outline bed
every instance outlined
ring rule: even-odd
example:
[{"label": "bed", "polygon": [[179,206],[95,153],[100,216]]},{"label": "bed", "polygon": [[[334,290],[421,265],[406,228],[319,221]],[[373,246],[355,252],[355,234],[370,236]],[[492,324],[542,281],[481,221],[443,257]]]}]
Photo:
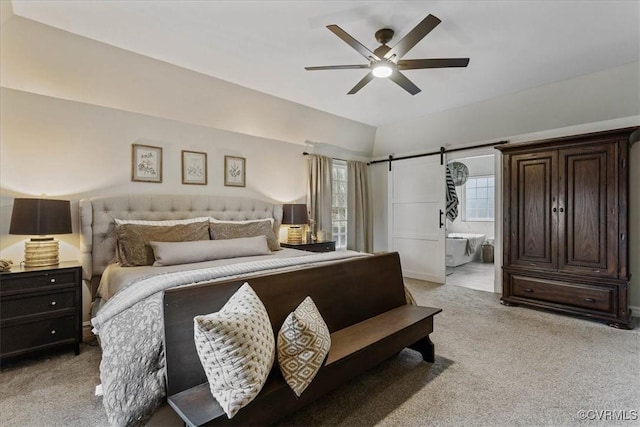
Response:
[{"label": "bed", "polygon": [[[193,195],[132,195],[94,198],[80,201],[81,247],[83,278],[92,294],[92,326],[102,348],[100,371],[105,411],[112,425],[143,425],[165,399],[165,377],[162,312],[162,297],[164,289],[236,278],[247,278],[268,271],[278,272],[310,267],[366,255],[351,250],[319,254],[291,249],[271,250],[273,236],[277,236],[282,218],[282,205],[255,199]],[[258,224],[264,230],[266,220],[270,231],[267,236],[247,236],[252,245],[261,247],[258,252],[249,251],[238,257],[225,257],[196,262],[185,262],[183,258],[191,261],[189,248],[203,244],[232,244],[244,238],[226,240],[220,237],[227,228],[238,229]],[[151,223],[137,224],[136,221],[161,221],[150,226],[164,231],[185,226],[190,242],[160,241],[161,253],[154,245],[152,254],[157,264],[159,260],[181,261],[159,266],[140,265],[122,267],[136,257],[149,255],[129,249],[140,245],[138,231]],[[219,242],[207,242],[201,237],[202,217]],[[181,245],[179,250],[172,250],[174,242]]]},{"label": "bed", "polygon": [[462,233],[449,233],[446,239],[446,267],[456,267],[480,258],[481,252],[481,247],[484,242],[486,237],[484,234]]}]

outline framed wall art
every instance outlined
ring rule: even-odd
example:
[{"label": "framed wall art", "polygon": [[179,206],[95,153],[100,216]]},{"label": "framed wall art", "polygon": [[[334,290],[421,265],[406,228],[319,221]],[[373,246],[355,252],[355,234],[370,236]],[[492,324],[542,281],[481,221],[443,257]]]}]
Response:
[{"label": "framed wall art", "polygon": [[224,186],[230,186],[245,187],[246,165],[245,158],[232,156],[224,156]]},{"label": "framed wall art", "polygon": [[207,153],[182,150],[182,184],[203,185],[207,185]]},{"label": "framed wall art", "polygon": [[162,147],[158,147],[138,144],[132,144],[132,181],[162,183]]}]

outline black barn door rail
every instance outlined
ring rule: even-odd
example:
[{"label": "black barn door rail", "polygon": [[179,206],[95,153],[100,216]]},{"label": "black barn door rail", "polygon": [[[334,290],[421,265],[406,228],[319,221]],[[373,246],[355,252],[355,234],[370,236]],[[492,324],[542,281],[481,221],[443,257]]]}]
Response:
[{"label": "black barn door rail", "polygon": [[388,162],[389,164],[389,171],[391,171],[391,162],[398,160],[403,160],[415,158],[424,157],[434,155],[440,155],[440,161],[441,165],[444,164],[444,155],[445,153],[461,151],[475,149],[480,148],[491,147],[504,144],[510,142],[505,140],[496,142],[463,147],[448,149],[443,148],[445,147],[440,147],[440,150],[431,152],[412,155],[396,157],[393,157],[391,154],[387,159],[375,160],[368,163],[372,164]]}]

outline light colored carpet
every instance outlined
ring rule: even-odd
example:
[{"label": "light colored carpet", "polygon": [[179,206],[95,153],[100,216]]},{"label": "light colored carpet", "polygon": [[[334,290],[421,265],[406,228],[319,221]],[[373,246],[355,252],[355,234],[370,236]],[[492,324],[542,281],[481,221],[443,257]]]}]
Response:
[{"label": "light colored carpet", "polygon": [[[498,295],[456,286],[439,286],[407,279],[407,284],[419,304],[444,308],[436,318],[434,332],[431,337],[436,347],[436,362],[432,364],[422,362],[418,353],[407,350],[280,422],[280,425],[401,426],[508,426],[640,425],[640,329],[621,331],[597,322],[518,307],[500,306]],[[101,405],[101,398],[93,397],[94,387],[98,382],[99,348],[84,345],[80,355],[61,353],[8,366],[0,375],[0,424],[4,426],[103,426],[107,424]],[[181,426],[180,420],[165,406],[150,420],[152,426]],[[587,421],[580,420],[580,410],[586,411]]]}]

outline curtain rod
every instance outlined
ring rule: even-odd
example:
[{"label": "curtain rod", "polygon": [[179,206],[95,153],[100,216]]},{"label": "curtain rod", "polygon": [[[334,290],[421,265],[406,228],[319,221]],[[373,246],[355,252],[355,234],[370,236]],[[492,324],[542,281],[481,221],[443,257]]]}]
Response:
[{"label": "curtain rod", "polygon": [[441,147],[439,151],[436,151],[407,156],[395,157],[389,155],[388,159],[378,160],[371,161],[369,164],[373,164],[380,163],[389,162],[389,170],[391,170],[391,162],[398,160],[403,160],[422,157],[440,154],[441,158],[441,165],[445,161],[443,156],[445,153],[461,151],[475,149],[480,148],[491,147],[504,144],[510,142],[507,140],[497,142],[482,144],[471,146],[448,149]]},{"label": "curtain rod", "polygon": [[[333,160],[345,161],[345,162],[348,160],[337,158],[332,157]],[[307,156],[311,154],[312,153],[305,152],[301,153],[305,156]]]}]

